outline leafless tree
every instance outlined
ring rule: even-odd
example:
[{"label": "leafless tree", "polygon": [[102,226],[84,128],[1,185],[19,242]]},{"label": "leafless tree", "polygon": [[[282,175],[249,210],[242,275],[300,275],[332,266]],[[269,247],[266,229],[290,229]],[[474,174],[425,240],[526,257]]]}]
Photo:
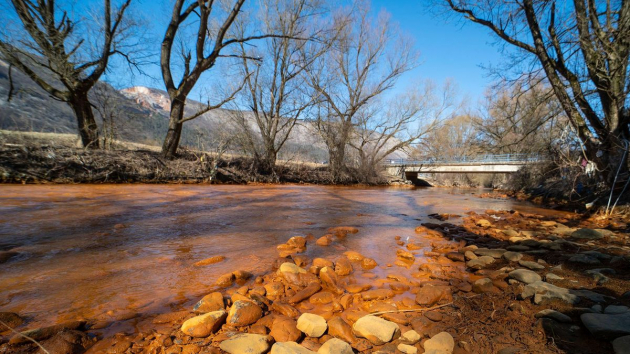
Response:
[{"label": "leafless tree", "polygon": [[429,158],[448,160],[456,159],[468,156],[473,156],[480,153],[478,136],[479,132],[475,123],[479,119],[467,113],[456,115],[447,119],[436,129],[428,133],[415,150],[412,150],[412,158],[421,160]]},{"label": "leafless tree", "polygon": [[583,144],[588,159],[595,162],[604,175],[608,185],[612,185],[615,174],[620,166],[627,171],[626,143],[629,137],[630,109],[628,105],[628,93],[630,89],[629,69],[630,43],[630,1],[611,1],[575,0],[571,3],[561,3],[557,9],[555,0],[517,0],[508,2],[496,0],[445,0],[449,7],[469,20],[487,27],[501,40],[535,61],[535,67],[543,72],[569,120]]},{"label": "leafless tree", "polygon": [[[238,18],[242,16],[245,0],[227,0],[219,3],[213,0],[176,0],[174,5],[171,19],[166,31],[162,42],[160,62],[162,77],[171,101],[169,128],[162,147],[162,153],[167,157],[175,157],[179,144],[184,122],[194,119],[233,100],[237,92],[243,88],[245,82],[238,84],[236,88],[226,95],[215,104],[208,102],[205,107],[188,116],[184,115],[185,111],[186,99],[204,73],[215,66],[219,58],[230,57],[239,57],[234,53],[225,53],[226,48],[234,47],[238,44],[271,37],[281,37],[273,33],[238,35],[233,31]],[[173,59],[176,40],[179,40],[182,70],[180,75],[173,71],[177,66]],[[196,28],[194,35],[190,35],[182,29],[188,25]],[[187,49],[187,38],[194,38],[192,45],[195,49]],[[260,60],[252,57],[248,60]],[[178,81],[175,76],[181,76]]]},{"label": "leafless tree", "polygon": [[[304,90],[305,82],[302,72],[310,66],[312,62],[329,49],[330,44],[318,45],[314,51],[304,51],[310,40],[322,41],[321,18],[325,11],[320,0],[266,0],[261,3],[261,14],[264,32],[275,33],[281,36],[266,39],[260,48],[250,48],[242,43],[240,49],[242,74],[246,84],[241,96],[242,105],[248,108],[251,114],[235,111],[235,121],[243,133],[244,146],[253,156],[259,172],[268,173],[273,172],[278,154],[285,144],[298,120],[318,99],[319,95],[310,95]],[[265,56],[265,61],[252,61],[247,58]],[[292,39],[297,37],[305,38],[300,40]]]},{"label": "leafless tree", "polygon": [[418,56],[409,38],[401,34],[392,22],[388,13],[382,12],[376,17],[370,15],[370,7],[368,1],[358,1],[353,4],[352,11],[347,15],[351,23],[343,29],[342,33],[330,51],[316,61],[308,72],[309,84],[316,94],[321,95],[323,103],[319,105],[317,115],[317,124],[321,135],[327,146],[329,154],[329,167],[334,180],[338,181],[346,171],[346,149],[358,119],[358,115],[366,105],[393,87],[398,78],[403,74],[416,66]]},{"label": "leafless tree", "polygon": [[102,121],[100,132],[103,142],[103,148],[108,149],[112,149],[114,141],[119,135],[119,131],[125,129],[122,125],[121,113],[117,98],[114,91],[104,84],[96,84],[91,93],[91,99],[93,107],[100,117]]},{"label": "leafless tree", "polygon": [[440,90],[430,81],[426,81],[425,83],[383,102],[377,99],[368,104],[357,113],[355,128],[348,145],[356,150],[358,157],[360,178],[367,182],[377,176],[378,164],[394,152],[407,150],[412,143],[420,143],[423,138],[439,128],[445,119],[454,114],[457,109],[456,94],[453,83],[448,80]]},{"label": "leafless tree", "polygon": [[121,55],[129,59],[126,42],[131,27],[125,21],[131,0],[121,1],[118,6],[112,4],[112,0],[104,0],[97,18],[100,28],[96,30],[96,36],[91,36],[95,32],[84,29],[76,30],[81,24],[81,18],[72,19],[73,11],[61,7],[53,0],[11,0],[13,13],[6,13],[1,16],[4,25],[11,23],[12,16],[18,17],[21,28],[4,28],[4,34],[0,40],[0,53],[10,64],[27,75],[55,99],[65,102],[73,109],[77,120],[79,133],[84,146],[90,148],[99,148],[98,129],[88,97],[88,93],[107,69],[110,58],[115,55]]}]

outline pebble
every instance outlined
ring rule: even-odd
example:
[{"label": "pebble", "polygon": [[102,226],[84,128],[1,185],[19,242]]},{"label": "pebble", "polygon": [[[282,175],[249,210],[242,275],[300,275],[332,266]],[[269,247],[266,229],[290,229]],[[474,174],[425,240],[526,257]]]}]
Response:
[{"label": "pebble", "polygon": [[406,344],[413,345],[417,343],[421,338],[420,334],[414,330],[409,330],[402,334],[400,338],[400,342]]},{"label": "pebble", "polygon": [[545,276],[545,278],[547,281],[552,280],[564,280],[564,278],[552,273],[547,273]]},{"label": "pebble", "polygon": [[416,347],[409,345],[400,343],[397,347],[398,351],[399,351],[405,354],[416,354],[418,350]]}]

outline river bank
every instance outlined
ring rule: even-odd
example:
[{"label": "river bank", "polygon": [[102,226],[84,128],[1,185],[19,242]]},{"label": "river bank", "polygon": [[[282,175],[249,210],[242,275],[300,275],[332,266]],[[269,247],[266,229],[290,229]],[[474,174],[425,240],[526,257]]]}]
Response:
[{"label": "river bank", "polygon": [[[435,343],[457,353],[563,353],[613,353],[613,340],[626,334],[630,289],[627,220],[599,220],[574,214],[517,205],[508,200],[489,200],[442,190],[409,191],[385,189],[262,186],[260,192],[251,187],[212,187],[211,194],[201,187],[126,186],[122,190],[100,187],[41,186],[31,198],[22,199],[18,187],[4,187],[5,214],[19,219],[20,208],[33,217],[31,225],[41,224],[36,233],[53,243],[44,248],[69,249],[33,258],[37,244],[16,246],[26,238],[6,239],[6,233],[30,233],[17,223],[3,224],[3,250],[20,254],[1,265],[20,274],[13,281],[7,272],[0,276],[2,309],[14,309],[13,323],[18,331],[49,328],[27,333],[46,347],[92,353],[235,353],[232,344],[256,339],[262,351],[296,345],[323,353],[332,346],[368,353],[428,352]],[[0,341],[3,352],[35,353],[39,348],[5,330]],[[87,206],[100,212],[84,224],[63,230],[61,240],[49,231],[55,224],[66,225]],[[84,235],[87,225],[96,232],[108,229],[109,235],[91,236],[78,243],[74,235]],[[391,336],[369,332],[371,320],[391,329]],[[188,223],[200,238],[171,236]],[[151,235],[153,242],[124,240],[140,233]],[[41,222],[58,213],[62,218],[49,225]],[[163,207],[178,203],[177,215],[171,214]],[[300,318],[306,313],[321,317],[306,316],[313,327],[306,327]],[[81,252],[86,263],[78,266],[74,252]],[[46,209],[38,201],[50,203],[51,193],[58,196]],[[214,243],[203,246],[208,229]],[[265,218],[252,217],[262,206]],[[57,314],[52,322],[36,318]],[[174,283],[167,290],[155,285],[160,283]],[[69,280],[77,289],[62,289]],[[326,327],[321,335],[311,330]]]}]

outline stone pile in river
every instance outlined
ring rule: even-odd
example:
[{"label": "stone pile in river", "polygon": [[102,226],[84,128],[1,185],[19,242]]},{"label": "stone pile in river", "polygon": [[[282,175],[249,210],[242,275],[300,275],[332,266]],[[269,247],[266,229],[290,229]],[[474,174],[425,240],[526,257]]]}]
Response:
[{"label": "stone pile in river", "polygon": [[[391,249],[390,258],[379,262],[358,252],[346,249],[339,243],[360,231],[352,227],[331,228],[321,237],[293,237],[277,247],[279,255],[272,272],[257,275],[240,270],[219,276],[216,290],[202,297],[192,309],[160,315],[151,319],[153,327],[132,335],[122,333],[103,339],[89,349],[90,353],[332,353],[478,353],[557,352],[556,346],[570,353],[628,353],[630,338],[630,284],[627,234],[603,229],[582,227],[577,220],[551,220],[542,216],[503,211],[487,211],[485,215],[469,213],[462,225],[426,223],[415,229],[415,235],[384,240],[385,249]],[[0,344],[2,352],[26,348],[29,343],[17,343]],[[309,252],[317,254],[318,248],[340,252],[326,258],[308,257]],[[608,227],[618,230],[627,228],[622,224]],[[44,344],[55,337],[54,333],[42,340]],[[564,226],[578,223],[577,227]]]}]

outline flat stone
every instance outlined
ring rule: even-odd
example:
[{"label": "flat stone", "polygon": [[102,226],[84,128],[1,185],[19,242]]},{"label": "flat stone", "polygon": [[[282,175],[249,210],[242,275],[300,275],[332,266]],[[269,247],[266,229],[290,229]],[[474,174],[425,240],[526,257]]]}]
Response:
[{"label": "flat stone", "polygon": [[585,264],[592,265],[596,265],[601,263],[600,260],[594,257],[584,254],[578,254],[573,256],[568,260],[571,262]]},{"label": "flat stone", "polygon": [[400,332],[399,326],[395,323],[372,315],[368,315],[362,317],[353,324],[353,332],[357,337],[365,338],[375,345],[381,345],[389,342],[394,339]]},{"label": "flat stone", "polygon": [[611,315],[613,314],[584,313],[580,317],[583,324],[595,337],[602,339],[611,340],[623,336],[630,335],[630,313]]},{"label": "flat stone", "polygon": [[300,331],[304,332],[307,336],[317,338],[321,337],[327,329],[327,324],[325,319],[321,316],[315,314],[307,313],[303,313],[298,319],[297,323],[297,327]]},{"label": "flat stone", "polygon": [[496,259],[501,258],[506,251],[505,249],[494,249],[482,248],[479,248],[473,252],[478,256],[488,256]]},{"label": "flat stone", "polygon": [[449,259],[453,261],[459,262],[463,262],[466,260],[464,254],[457,252],[447,252],[445,256]]},{"label": "flat stone", "polygon": [[537,318],[550,318],[559,322],[566,323],[571,323],[572,321],[570,317],[558,311],[551,309],[545,309],[535,314],[536,319]]},{"label": "flat stone", "polygon": [[400,338],[399,337],[400,342],[406,344],[413,345],[420,341],[421,337],[419,333],[414,330],[409,330],[402,334]]},{"label": "flat stone", "polygon": [[547,281],[552,280],[564,280],[564,278],[552,273],[547,273],[545,276],[545,278]]},{"label": "flat stone", "polygon": [[392,297],[396,294],[390,289],[375,289],[373,290],[369,290],[362,293],[361,292],[361,297],[364,301],[379,300],[387,299]]},{"label": "flat stone", "polygon": [[440,286],[424,285],[416,294],[416,303],[420,305],[430,307],[432,306],[441,300],[450,296],[451,294],[451,290],[449,286]]},{"label": "flat stone", "polygon": [[624,336],[616,339],[612,342],[613,348],[615,354],[630,354],[630,336]]},{"label": "flat stone", "polygon": [[351,346],[347,343],[341,340],[336,338],[332,338],[325,342],[316,353],[321,354],[353,354],[353,350]]},{"label": "flat stone", "polygon": [[604,234],[598,230],[586,228],[582,228],[577,230],[570,234],[572,238],[581,239],[595,240],[600,239],[604,237]]},{"label": "flat stone", "polygon": [[256,334],[238,334],[220,343],[220,349],[230,354],[260,354],[267,353],[270,348],[270,343],[273,343],[273,338],[269,336]]},{"label": "flat stone", "polygon": [[621,314],[625,313],[629,311],[629,308],[626,306],[620,306],[610,305],[605,308],[604,311],[605,314]]},{"label": "flat stone", "polygon": [[542,279],[538,274],[530,270],[524,269],[518,269],[508,273],[509,277],[517,280],[524,283],[529,284],[539,281],[543,280]]},{"label": "flat stone", "polygon": [[223,324],[224,324],[227,317],[227,312],[223,310],[215,311],[191,318],[184,322],[181,327],[181,331],[192,337],[206,337],[218,331]]},{"label": "flat stone", "polygon": [[295,342],[278,342],[273,345],[271,349],[270,354],[312,354],[317,353],[302,346]]},{"label": "flat stone", "polygon": [[518,263],[522,266],[528,268],[532,270],[541,270],[546,268],[542,265],[536,262],[520,260]]},{"label": "flat stone", "polygon": [[548,299],[558,299],[569,304],[576,304],[580,301],[578,296],[570,293],[568,289],[563,288],[541,281],[536,281],[525,286],[524,290],[519,296],[524,299],[534,296],[534,301],[537,305]]},{"label": "flat stone", "polygon": [[495,262],[495,258],[488,256],[482,256],[475,259],[469,260],[466,264],[466,266],[473,269],[478,269],[476,270],[482,269],[491,264]]},{"label": "flat stone", "polygon": [[503,254],[503,258],[511,262],[517,262],[521,260],[523,256],[522,254],[518,252],[507,251]]},{"label": "flat stone", "polygon": [[405,354],[415,354],[419,351],[418,350],[416,347],[409,345],[400,343],[397,347],[397,350]]},{"label": "flat stone", "polygon": [[424,346],[425,354],[449,354],[453,352],[454,346],[454,339],[449,333],[445,332],[440,332],[432,337],[432,338],[424,342]]}]

